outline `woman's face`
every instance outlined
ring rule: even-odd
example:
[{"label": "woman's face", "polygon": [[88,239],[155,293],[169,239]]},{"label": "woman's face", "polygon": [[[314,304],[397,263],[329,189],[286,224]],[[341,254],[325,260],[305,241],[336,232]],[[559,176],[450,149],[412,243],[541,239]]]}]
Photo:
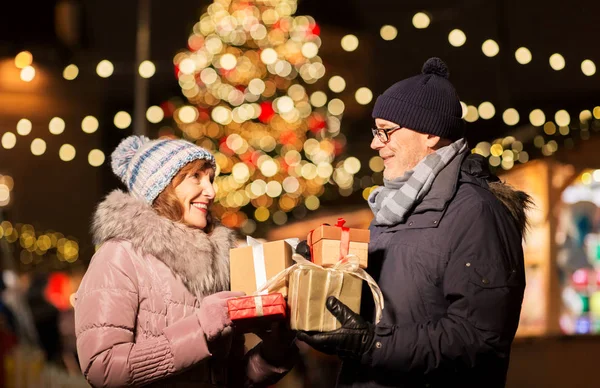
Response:
[{"label": "woman's face", "polygon": [[207,218],[209,209],[215,197],[215,191],[213,185],[213,180],[214,172],[211,168],[200,170],[193,170],[185,176],[184,180],[180,184],[175,187],[175,194],[184,210],[183,222],[188,225],[200,229],[204,229],[207,225]]}]

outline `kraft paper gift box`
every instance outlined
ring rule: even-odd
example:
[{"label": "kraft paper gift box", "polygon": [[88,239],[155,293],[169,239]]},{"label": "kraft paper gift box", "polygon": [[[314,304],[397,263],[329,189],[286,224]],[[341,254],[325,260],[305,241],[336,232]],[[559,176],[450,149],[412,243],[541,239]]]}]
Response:
[{"label": "kraft paper gift box", "polygon": [[[254,294],[263,284],[283,270],[293,265],[292,255],[295,248],[286,240],[267,242],[262,244],[249,236],[247,239],[249,245],[245,247],[230,249],[230,285],[231,291],[242,291],[249,295]],[[278,283],[274,288],[269,290],[269,293],[281,293],[285,299],[288,293],[288,283],[286,278],[283,281]]]},{"label": "kraft paper gift box", "polygon": [[310,232],[307,238],[307,242],[311,248],[312,261],[316,264],[326,267],[335,265],[340,259],[349,254],[357,256],[360,268],[367,268],[368,264],[368,244],[370,240],[370,231],[368,230],[343,227],[345,221],[341,217],[335,226],[322,225]]},{"label": "kraft paper gift box", "polygon": [[315,267],[301,267],[293,270],[290,275],[290,284],[288,302],[290,309],[290,325],[293,330],[318,331],[322,332],[335,330],[341,327],[340,323],[329,311],[326,307],[326,301],[329,296],[335,296],[356,313],[360,312],[362,284],[363,280],[356,276],[345,272]]},{"label": "kraft paper gift box", "polygon": [[268,328],[271,323],[280,320],[284,320],[287,315],[287,305],[282,294],[278,293],[264,295],[250,296],[229,299],[227,302],[229,315],[237,330],[241,332],[250,332],[258,328]]}]

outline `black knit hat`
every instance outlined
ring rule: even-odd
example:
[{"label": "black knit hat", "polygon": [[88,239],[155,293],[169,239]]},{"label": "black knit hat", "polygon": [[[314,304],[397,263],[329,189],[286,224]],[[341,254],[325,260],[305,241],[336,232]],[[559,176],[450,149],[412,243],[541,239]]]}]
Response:
[{"label": "black knit hat", "polygon": [[401,126],[420,132],[434,135],[453,140],[464,137],[464,122],[462,118],[462,109],[458,95],[449,80],[449,71],[447,66],[441,59],[433,57],[427,60],[422,69],[422,74],[405,79],[394,84],[378,97],[372,113],[372,117],[388,120]]}]

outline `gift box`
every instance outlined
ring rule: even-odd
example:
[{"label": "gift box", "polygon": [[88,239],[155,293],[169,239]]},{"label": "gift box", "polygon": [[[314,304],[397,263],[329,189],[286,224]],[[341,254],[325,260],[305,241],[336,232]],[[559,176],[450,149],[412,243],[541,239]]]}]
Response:
[{"label": "gift box", "polygon": [[311,249],[311,253],[312,261],[316,264],[326,267],[335,265],[338,261],[347,255],[355,255],[358,259],[360,268],[367,268],[368,264],[368,244],[370,240],[370,230],[343,227],[345,220],[340,218],[335,226],[326,225],[322,225],[310,232],[307,238],[307,241]]},{"label": "gift box", "polygon": [[[248,236],[248,246],[239,248],[230,249],[230,286],[232,291],[242,291],[249,295],[253,294],[270,279],[283,270],[295,264],[292,259],[293,247],[285,240],[262,243]],[[269,290],[269,293],[279,293],[286,297],[288,292],[288,282],[286,278],[276,284],[273,288]]]},{"label": "gift box", "polygon": [[290,308],[290,327],[295,330],[316,331],[325,332],[335,330],[341,326],[340,322],[332,315],[326,307],[326,301],[329,296],[334,296],[358,314],[360,310],[362,283],[362,279],[350,273],[332,269],[318,268],[317,266],[305,267],[301,266],[290,273],[290,286],[288,300]]},{"label": "gift box", "polygon": [[274,321],[286,319],[287,313],[287,305],[283,296],[281,293],[275,293],[264,295],[250,296],[228,299],[227,303],[229,315],[237,330],[241,332],[250,332],[262,327],[267,329]]}]

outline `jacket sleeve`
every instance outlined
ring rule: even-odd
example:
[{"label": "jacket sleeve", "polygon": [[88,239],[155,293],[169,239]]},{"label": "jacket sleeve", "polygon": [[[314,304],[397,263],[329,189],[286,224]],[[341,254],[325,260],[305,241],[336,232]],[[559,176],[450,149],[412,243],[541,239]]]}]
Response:
[{"label": "jacket sleeve", "polygon": [[86,379],[93,387],[114,387],[146,384],[182,370],[210,356],[205,337],[195,314],[164,328],[162,335],[139,344],[135,343],[134,334],[139,306],[139,297],[136,271],[126,247],[121,243],[113,241],[105,243],[97,253],[86,273],[77,294],[75,309],[75,319],[77,339],[77,347],[80,365]]},{"label": "jacket sleeve", "polygon": [[459,221],[462,226],[454,229],[452,239],[457,242],[450,253],[442,284],[444,295],[448,305],[446,313],[439,320],[407,325],[377,325],[374,346],[362,359],[362,363],[377,369],[399,373],[414,372],[425,375],[433,371],[451,370],[456,372],[484,364],[489,365],[490,360],[508,360],[510,346],[517,328],[525,284],[523,270],[520,234],[511,226],[498,221],[488,203],[475,204],[468,212],[469,216]]}]

